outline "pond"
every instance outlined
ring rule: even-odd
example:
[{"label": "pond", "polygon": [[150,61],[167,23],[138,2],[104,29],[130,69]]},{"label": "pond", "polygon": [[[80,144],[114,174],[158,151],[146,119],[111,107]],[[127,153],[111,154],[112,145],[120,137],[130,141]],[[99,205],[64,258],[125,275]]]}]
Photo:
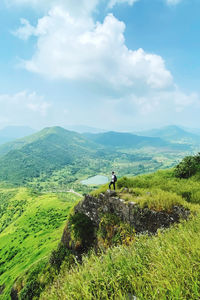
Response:
[{"label": "pond", "polygon": [[99,185],[108,183],[108,177],[100,175],[95,175],[97,176],[94,176],[80,182],[84,185]]}]

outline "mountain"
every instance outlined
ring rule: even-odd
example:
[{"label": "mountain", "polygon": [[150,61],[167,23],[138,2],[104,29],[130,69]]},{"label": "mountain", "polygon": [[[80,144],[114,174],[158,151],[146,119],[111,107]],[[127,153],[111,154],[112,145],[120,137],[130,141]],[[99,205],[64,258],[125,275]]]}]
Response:
[{"label": "mountain", "polygon": [[107,133],[92,134],[86,133],[88,134],[84,134],[87,138],[99,144],[110,147],[129,148],[150,147],[164,147],[169,146],[167,142],[158,137],[148,137],[135,135],[131,133],[111,132],[105,132]]},{"label": "mountain", "polygon": [[68,131],[60,127],[54,127],[50,128],[46,128],[39,132],[28,137],[9,144],[6,152],[5,145],[2,146],[5,153],[0,159],[0,180],[16,183],[22,183],[32,178],[40,176],[41,173],[51,173],[52,171],[60,169],[66,165],[73,164],[76,159],[82,159],[86,156],[92,157],[95,153],[97,149],[95,144],[79,134],[75,132]]},{"label": "mountain", "polygon": [[200,136],[197,136],[199,135],[187,131],[177,126],[173,125],[169,126],[163,127],[159,129],[154,129],[147,131],[139,132],[140,135],[152,137],[159,137],[167,141],[174,142],[192,143],[199,144],[200,142]]},{"label": "mountain", "polygon": [[196,135],[200,136],[200,129],[196,128],[191,128],[183,127],[184,130],[190,133],[192,133]]},{"label": "mountain", "polygon": [[0,130],[0,144],[6,143],[13,140],[20,138],[22,138],[29,135],[33,134],[35,131],[35,130],[29,127],[23,126],[9,126]]},{"label": "mountain", "polygon": [[[64,186],[68,188],[74,184],[80,184],[81,180],[98,174],[107,175],[114,169],[121,175],[134,174],[138,174],[152,171],[162,167],[173,166],[176,160],[182,157],[185,150],[188,150],[188,146],[184,144],[173,144],[156,137],[147,137],[134,135],[130,133],[125,133],[111,132],[95,134],[86,134],[82,135],[78,133],[66,130],[60,127],[50,127],[42,130],[32,135],[0,146],[0,181],[17,185],[34,185],[36,189],[41,188],[52,189],[52,185],[56,188]],[[155,155],[155,150],[162,153],[162,158],[157,159]],[[142,147],[144,151],[146,146],[146,153],[133,153]],[[173,159],[167,156],[170,150]],[[167,159],[163,159],[163,154]],[[130,149],[132,153],[128,153]]]}]

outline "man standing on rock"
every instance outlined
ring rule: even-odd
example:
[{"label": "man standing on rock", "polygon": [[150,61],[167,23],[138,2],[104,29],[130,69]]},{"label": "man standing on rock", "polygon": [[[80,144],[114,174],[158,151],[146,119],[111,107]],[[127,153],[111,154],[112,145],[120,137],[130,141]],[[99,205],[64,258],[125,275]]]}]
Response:
[{"label": "man standing on rock", "polygon": [[115,184],[117,181],[117,177],[114,172],[113,170],[112,174],[112,178],[111,181],[109,185],[109,189],[111,189],[111,185],[113,185],[115,191]]}]

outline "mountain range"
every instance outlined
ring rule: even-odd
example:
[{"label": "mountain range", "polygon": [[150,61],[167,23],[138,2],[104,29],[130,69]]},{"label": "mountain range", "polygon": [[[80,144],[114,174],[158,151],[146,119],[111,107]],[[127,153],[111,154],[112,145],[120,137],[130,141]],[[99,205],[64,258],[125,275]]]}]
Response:
[{"label": "mountain range", "polygon": [[[67,130],[61,127],[49,127],[21,139],[18,139],[0,146],[0,180],[17,184],[23,184],[26,182],[39,177],[43,174],[51,174],[68,166],[73,167],[76,171],[85,168],[93,170],[93,174],[101,171],[103,167],[103,160],[107,167],[111,161],[113,166],[122,164],[123,160],[127,166],[134,162],[138,163],[138,157],[127,153],[131,151],[150,148],[159,151],[172,151],[176,150],[181,151],[191,151],[190,145],[187,145],[186,140],[191,142],[195,140],[197,142],[200,137],[174,126],[158,130],[154,130],[144,133],[150,136],[140,136],[135,134],[119,132],[91,133],[82,134],[72,131]],[[153,161],[151,157],[147,158]],[[11,131],[7,130],[8,134]]]},{"label": "mountain range", "polygon": [[196,130],[196,133],[190,132],[189,131],[177,126],[173,125],[169,126],[168,126],[157,129],[150,129],[152,130],[138,132],[139,135],[151,137],[159,137],[166,141],[173,142],[191,143],[196,144],[200,144],[200,135],[197,134],[198,130]]}]

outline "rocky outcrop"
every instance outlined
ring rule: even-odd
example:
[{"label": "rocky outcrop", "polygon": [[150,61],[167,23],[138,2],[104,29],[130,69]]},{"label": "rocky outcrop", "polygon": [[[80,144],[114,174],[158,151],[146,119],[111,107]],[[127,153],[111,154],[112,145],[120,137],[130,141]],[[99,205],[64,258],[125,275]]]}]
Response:
[{"label": "rocky outcrop", "polygon": [[85,215],[98,227],[101,220],[103,214],[108,213],[113,214],[120,218],[121,221],[128,223],[134,227],[136,233],[148,232],[149,233],[156,233],[158,228],[167,228],[171,225],[180,221],[180,219],[187,219],[190,213],[190,211],[181,206],[174,206],[171,212],[161,211],[157,212],[148,208],[140,208],[138,204],[134,202],[127,202],[117,197],[116,193],[111,191],[104,194],[100,194],[98,198],[94,197],[90,195],[86,195],[84,199],[75,207],[74,212],[77,213],[81,213]]},{"label": "rocky outcrop", "polygon": [[[134,202],[127,202],[122,199],[120,199],[114,191],[109,191],[104,194],[102,193],[97,198],[87,194],[84,199],[74,208],[74,215],[83,220],[82,224],[83,232],[87,231],[89,226],[92,236],[91,242],[89,246],[95,245],[95,235],[99,230],[100,226],[105,215],[116,217],[121,222],[130,226],[136,234],[146,233],[151,234],[156,234],[157,230],[161,228],[169,228],[172,224],[177,223],[182,219],[187,219],[190,213],[190,211],[181,206],[173,206],[170,212],[164,211],[155,211],[148,208],[140,208],[138,204]],[[77,240],[73,241],[71,228],[68,221],[68,224],[63,232],[62,241],[67,248],[77,253],[79,246],[82,254],[87,247],[83,237],[81,237]],[[86,235],[88,239],[88,234],[86,234]]]}]

